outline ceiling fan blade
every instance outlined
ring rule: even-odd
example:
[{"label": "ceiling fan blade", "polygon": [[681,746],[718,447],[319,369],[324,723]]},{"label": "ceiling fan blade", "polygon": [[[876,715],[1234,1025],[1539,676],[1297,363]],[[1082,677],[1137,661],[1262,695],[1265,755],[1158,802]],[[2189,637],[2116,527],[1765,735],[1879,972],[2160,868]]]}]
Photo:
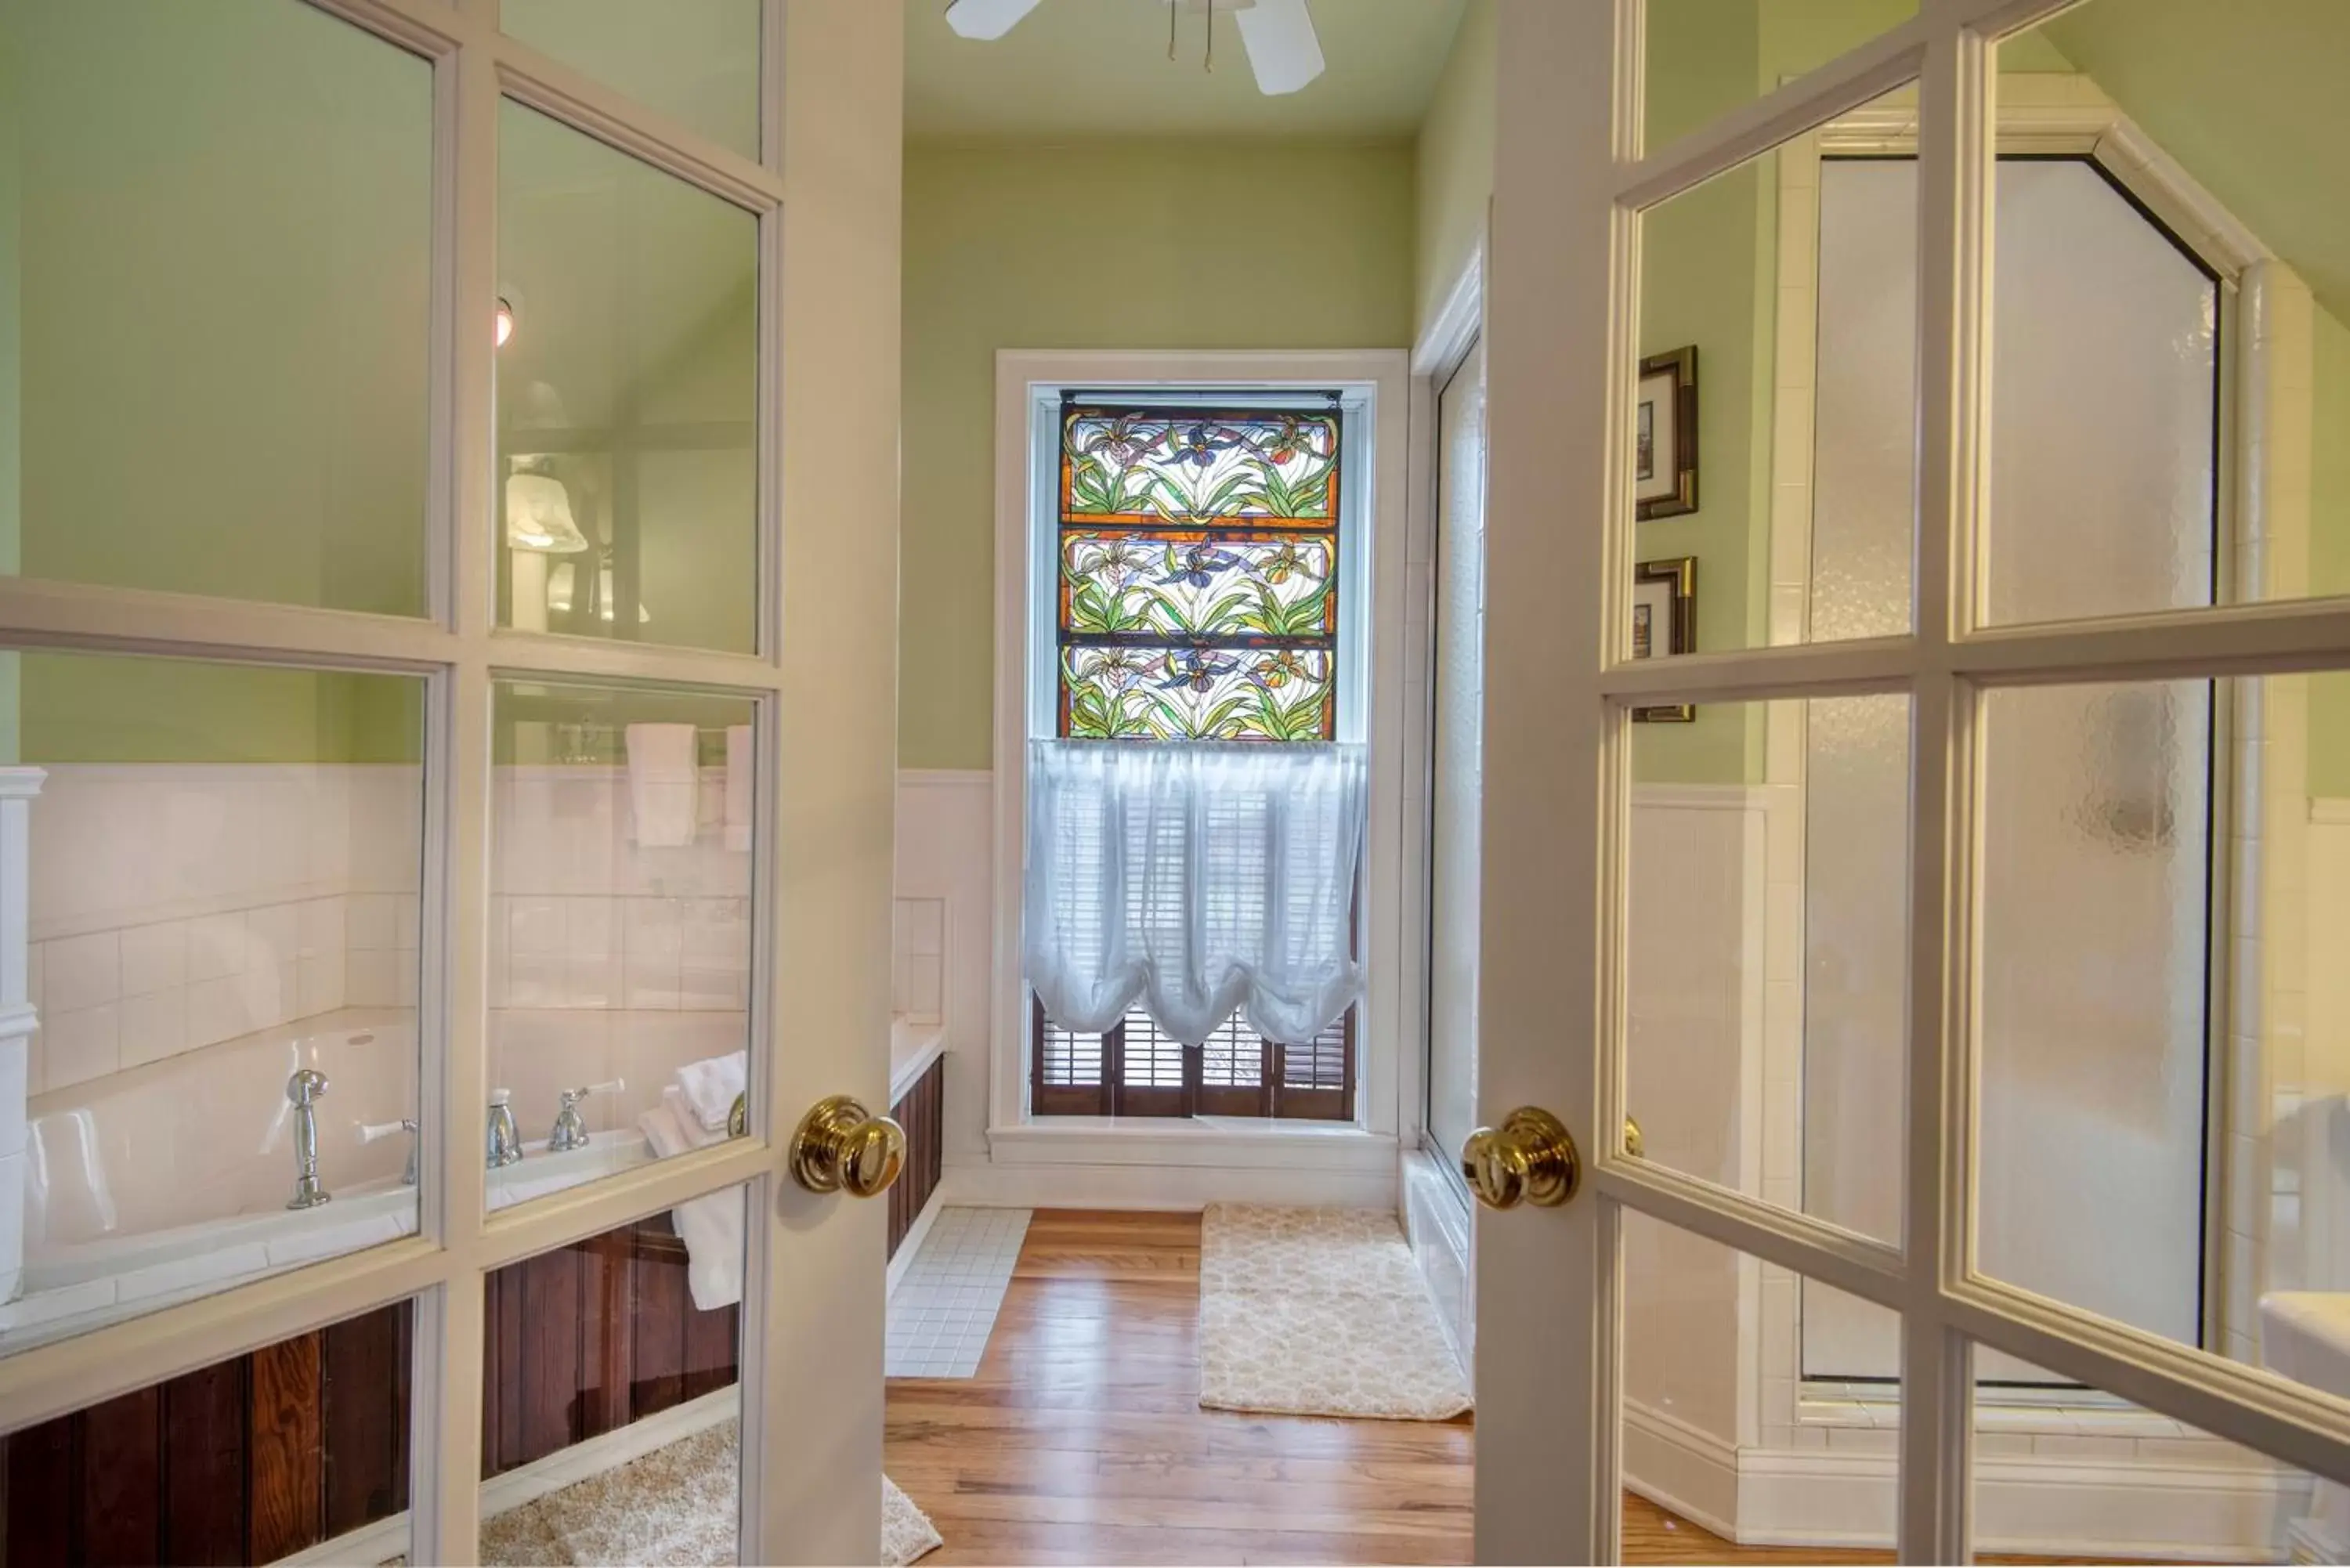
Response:
[{"label": "ceiling fan blade", "polygon": [[960,36],[979,40],[993,40],[1003,36],[1037,5],[1039,0],[951,0],[945,9],[945,21]]},{"label": "ceiling fan blade", "polygon": [[1233,13],[1259,88],[1267,96],[1280,96],[1299,90],[1323,73],[1326,62],[1305,0],[1258,0],[1252,7]]}]

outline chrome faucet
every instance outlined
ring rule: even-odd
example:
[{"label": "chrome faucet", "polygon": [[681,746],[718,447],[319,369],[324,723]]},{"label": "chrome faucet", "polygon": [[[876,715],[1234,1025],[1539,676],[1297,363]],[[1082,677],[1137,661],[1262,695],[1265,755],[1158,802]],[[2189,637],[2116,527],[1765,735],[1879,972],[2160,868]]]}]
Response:
[{"label": "chrome faucet", "polygon": [[546,1144],[549,1152],[567,1151],[586,1146],[590,1140],[588,1132],[577,1109],[579,1103],[591,1094],[600,1092],[616,1092],[625,1087],[624,1079],[615,1079],[605,1083],[560,1091],[560,1108]]},{"label": "chrome faucet", "polygon": [[294,1194],[286,1206],[288,1210],[305,1210],[328,1203],[331,1197],[319,1181],[316,1103],[328,1090],[328,1078],[315,1070],[306,1068],[296,1071],[287,1080],[286,1096],[294,1109],[293,1144],[297,1168],[297,1180]]},{"label": "chrome faucet", "polygon": [[418,1130],[418,1122],[413,1118],[401,1118],[396,1121],[363,1126],[359,1130],[362,1144],[371,1143],[378,1138],[397,1132],[407,1132],[411,1138],[401,1179],[402,1185],[412,1187],[418,1183],[418,1153],[414,1136]]},{"label": "chrome faucet", "polygon": [[502,1087],[493,1091],[488,1110],[486,1146],[486,1164],[491,1168],[505,1167],[520,1161],[524,1153],[517,1127],[510,1106],[510,1090]]}]

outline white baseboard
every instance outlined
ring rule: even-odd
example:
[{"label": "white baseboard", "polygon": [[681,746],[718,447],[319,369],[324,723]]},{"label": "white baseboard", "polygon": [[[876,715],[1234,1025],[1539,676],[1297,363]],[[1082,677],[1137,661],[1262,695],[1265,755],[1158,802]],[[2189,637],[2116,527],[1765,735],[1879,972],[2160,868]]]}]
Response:
[{"label": "white baseboard", "polygon": [[1274,1169],[1253,1166],[1185,1166],[1060,1164],[1040,1165],[970,1164],[947,1166],[934,1202],[970,1207],[1196,1211],[1215,1201],[1395,1209],[1399,1192],[1392,1154],[1381,1168],[1364,1170]]},{"label": "white baseboard", "polygon": [[929,1201],[920,1211],[889,1262],[886,1278],[885,1298],[894,1292],[945,1204],[942,1200],[943,1179],[941,1187],[934,1189]]},{"label": "white baseboard", "polygon": [[[487,1520],[735,1417],[740,1410],[739,1386],[731,1385],[556,1452],[482,1482],[479,1517]],[[283,1565],[380,1563],[411,1550],[408,1511],[404,1511],[319,1543],[279,1561]]]},{"label": "white baseboard", "polygon": [[1732,1443],[1639,1401],[1626,1399],[1623,1415],[1623,1477],[1627,1489],[1723,1538],[1743,1542],[1738,1524],[1742,1518],[1740,1452]]},{"label": "white baseboard", "polygon": [[[2293,1498],[2294,1484],[2268,1468],[2220,1459],[2205,1463],[2168,1459],[2076,1461],[2057,1458],[1978,1459],[1975,1473],[1975,1545],[1985,1552],[2235,1563],[2271,1561],[2283,1542],[2269,1534],[2307,1506]],[[1697,1521],[1744,1546],[1890,1547],[1897,1506],[1897,1462],[1891,1454],[1749,1449],[1738,1452],[1738,1529]]]}]

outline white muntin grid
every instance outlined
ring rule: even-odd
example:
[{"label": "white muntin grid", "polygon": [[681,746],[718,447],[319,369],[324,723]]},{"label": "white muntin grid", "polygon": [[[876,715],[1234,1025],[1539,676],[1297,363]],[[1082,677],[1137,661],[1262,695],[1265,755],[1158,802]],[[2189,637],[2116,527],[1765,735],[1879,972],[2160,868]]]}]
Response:
[{"label": "white muntin grid", "polygon": [[[760,157],[729,150],[500,32],[498,0],[304,0],[430,63],[434,85],[427,615],[408,618],[16,577],[0,579],[0,647],[70,649],[419,676],[426,686],[418,1234],[0,1360],[0,1426],[24,1427],[405,1298],[417,1304],[411,1417],[411,1559],[463,1563],[478,1551],[484,1276],[495,1269],[711,1192],[743,1187],[752,1200],[742,1315],[744,1473],[792,1473],[798,1488],[745,1487],[742,1550],[751,1561],[871,1561],[879,1542],[876,1511],[840,1502],[879,1486],[882,1207],[811,1197],[779,1179],[776,1142],[815,1099],[847,1091],[873,1103],[886,1093],[896,647],[896,448],[903,8],[847,0],[762,0]],[[485,1075],[493,685],[505,678],[723,691],[757,703],[756,846],[753,857],[750,1136],[494,1214],[486,1214],[480,1133]],[[515,631],[495,624],[495,346],[500,103],[510,99],[758,219],[757,653],[725,653]],[[791,1415],[818,1406],[835,1413],[819,1434]]]}]

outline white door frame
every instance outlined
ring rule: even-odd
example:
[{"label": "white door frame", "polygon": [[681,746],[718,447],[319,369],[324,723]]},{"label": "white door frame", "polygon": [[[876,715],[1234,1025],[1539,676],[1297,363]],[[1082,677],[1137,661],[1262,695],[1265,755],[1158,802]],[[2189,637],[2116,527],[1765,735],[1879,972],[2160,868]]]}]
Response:
[{"label": "white door frame", "polygon": [[[1489,308],[1488,704],[1540,722],[1487,725],[1480,1113],[1487,1122],[1523,1103],[1556,1110],[1585,1151],[1586,1194],[1561,1210],[1480,1216],[1477,1308],[1481,1378],[1476,1547],[1480,1561],[1614,1561],[1620,1525],[1621,1210],[1631,1208],[1899,1312],[1904,1324],[1898,1547],[1905,1561],[1963,1561],[1970,1547],[1972,1343],[1980,1341],[2319,1474],[2350,1477],[2350,1409],[2311,1388],[2069,1309],[1974,1270],[1970,1179],[1976,1156],[1971,1065],[1976,712],[1986,687],[2071,680],[2250,675],[2350,664],[2350,606],[2340,600],[2251,605],[2051,626],[1985,627],[1977,607],[1987,421],[1992,37],[2064,8],[2064,0],[1926,0],[1905,25],[1651,154],[1640,149],[1643,7],[1639,0],[1502,7]],[[1919,85],[1919,472],[1914,636],[1628,661],[1629,418],[1638,303],[1639,212],[1907,82]],[[1905,1247],[1872,1241],[1625,1155],[1622,1040],[1630,705],[1731,701],[1906,691],[1914,716]],[[1590,1021],[1558,1040],[1558,1018]]]},{"label": "white door frame", "polygon": [[[709,1192],[745,1186],[762,1222],[748,1225],[742,1352],[746,1562],[875,1562],[879,1545],[884,1207],[807,1196],[781,1178],[778,1147],[808,1103],[835,1092],[886,1106],[895,748],[902,6],[850,0],[763,0],[762,157],[745,158],[498,32],[498,0],[307,0],[430,61],[435,73],[429,616],[415,619],[16,578],[0,579],[0,642],[421,675],[428,687],[419,1234],[36,1348],[0,1361],[0,1423],[23,1427],[404,1298],[417,1303],[411,1421],[411,1561],[470,1563],[477,1552],[484,1275],[494,1269]],[[772,826],[754,861],[750,1136],[486,1216],[480,1136],[486,1089],[485,985],[493,679],[530,674],[722,688],[759,702],[758,821]],[[495,626],[494,583],[497,119],[508,97],[757,215],[759,257],[758,654],[733,654],[518,632]]]}]

